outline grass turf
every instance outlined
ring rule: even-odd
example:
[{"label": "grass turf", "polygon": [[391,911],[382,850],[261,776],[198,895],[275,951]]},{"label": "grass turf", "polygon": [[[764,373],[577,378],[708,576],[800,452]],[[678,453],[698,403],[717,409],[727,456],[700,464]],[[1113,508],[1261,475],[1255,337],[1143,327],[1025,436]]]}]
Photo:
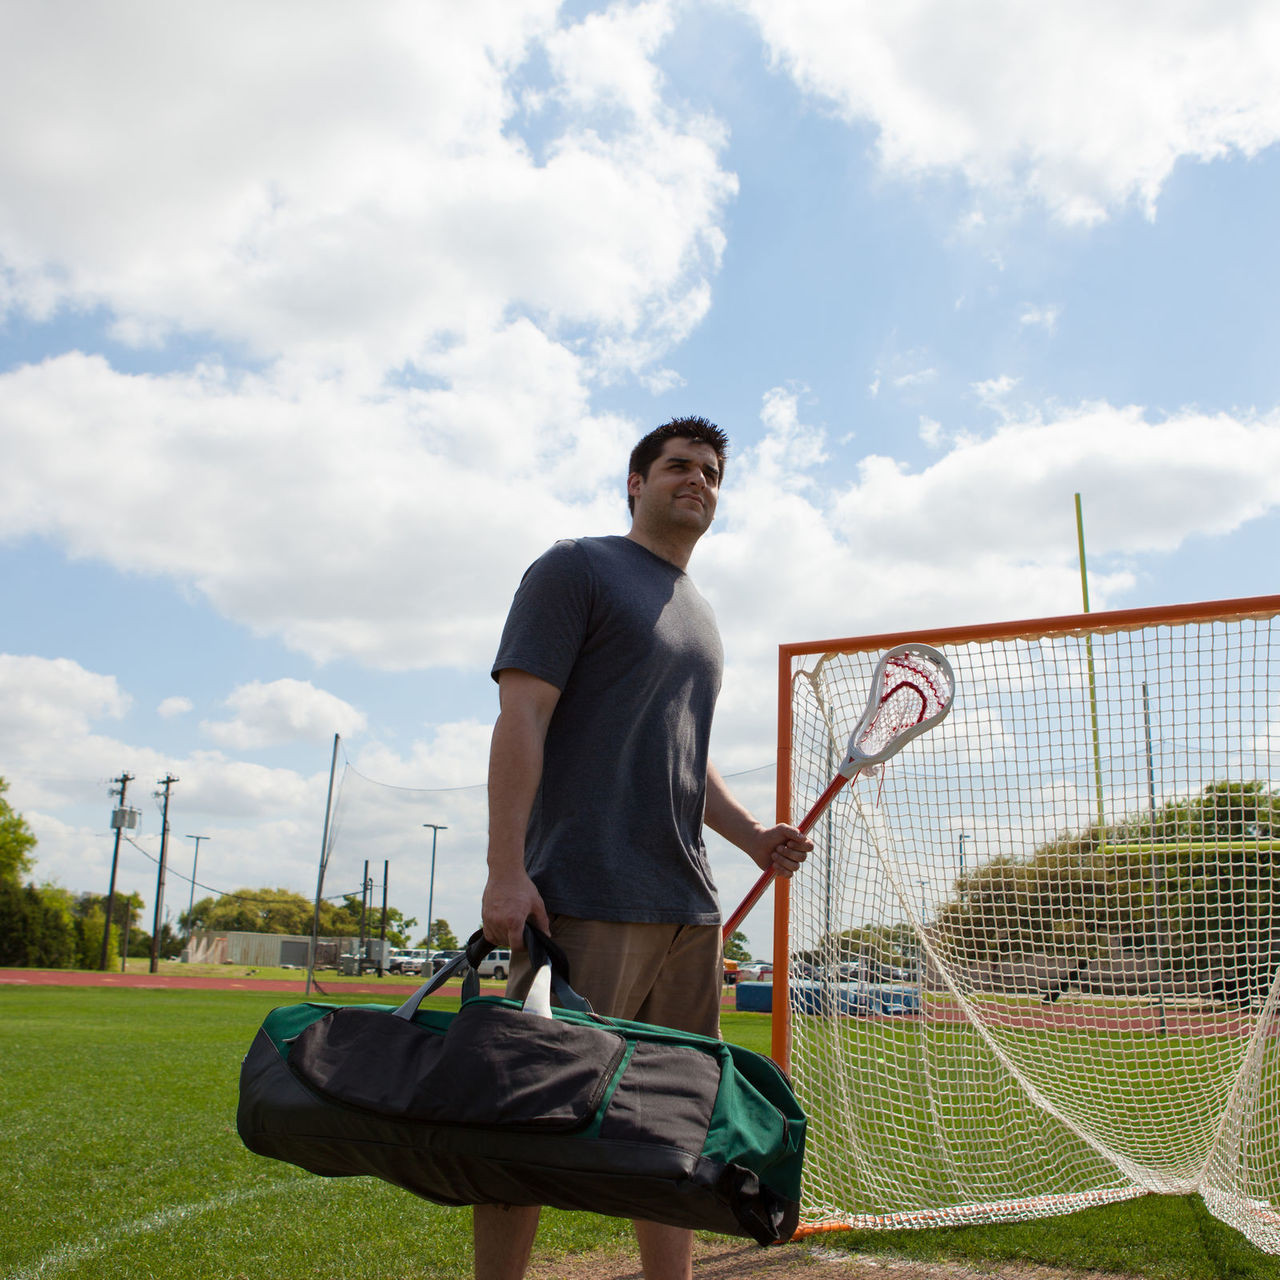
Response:
[{"label": "grass turf", "polygon": [[[457,1280],[470,1274],[470,1212],[435,1206],[371,1179],[320,1179],[245,1151],[233,1129],[238,1065],[259,1022],[281,996],[248,992],[0,987],[0,1166],[6,1170],[0,1273],[6,1280],[89,1279],[225,1280],[271,1276],[275,1280],[322,1280],[341,1275],[377,1280],[423,1277]],[[840,1233],[812,1238],[817,1247],[976,1261],[1015,1259],[1141,1274],[1160,1280],[1276,1280],[1280,1266],[1206,1214],[1196,1201],[1152,1197],[1055,1220],[926,1232]],[[593,1215],[545,1212],[538,1251],[553,1254],[630,1246],[629,1225]],[[730,1012],[724,1020],[726,1038],[763,1052],[768,1046],[768,1018]]]}]

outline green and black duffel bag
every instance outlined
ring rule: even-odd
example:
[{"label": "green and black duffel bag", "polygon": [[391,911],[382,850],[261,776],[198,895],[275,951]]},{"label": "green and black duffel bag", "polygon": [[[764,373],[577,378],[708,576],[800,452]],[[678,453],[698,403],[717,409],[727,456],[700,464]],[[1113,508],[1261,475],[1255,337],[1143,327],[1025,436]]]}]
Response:
[{"label": "green and black duffel bag", "polygon": [[[249,1149],[325,1176],[373,1175],[440,1204],[540,1204],[748,1236],[765,1245],[789,1239],[797,1226],[806,1119],[782,1071],[768,1058],[718,1040],[594,1014],[569,985],[567,964],[554,942],[528,934],[536,978],[526,1004],[498,997],[465,998],[458,1014],[420,1009],[421,1001],[457,973],[471,973],[491,948],[481,934],[399,1008],[305,1003],[278,1008],[268,1015],[242,1065],[237,1128]],[[550,1008],[550,989],[563,1007]]]}]

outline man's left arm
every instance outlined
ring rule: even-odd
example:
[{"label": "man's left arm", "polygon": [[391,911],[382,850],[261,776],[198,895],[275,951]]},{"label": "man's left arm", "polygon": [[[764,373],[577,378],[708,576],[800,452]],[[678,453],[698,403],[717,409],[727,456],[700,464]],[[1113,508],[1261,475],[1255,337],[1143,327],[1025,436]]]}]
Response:
[{"label": "man's left arm", "polygon": [[762,870],[772,867],[781,876],[788,877],[799,868],[813,846],[810,840],[788,823],[765,827],[733,796],[715,766],[709,763],[707,771],[707,785],[704,824],[749,855]]}]

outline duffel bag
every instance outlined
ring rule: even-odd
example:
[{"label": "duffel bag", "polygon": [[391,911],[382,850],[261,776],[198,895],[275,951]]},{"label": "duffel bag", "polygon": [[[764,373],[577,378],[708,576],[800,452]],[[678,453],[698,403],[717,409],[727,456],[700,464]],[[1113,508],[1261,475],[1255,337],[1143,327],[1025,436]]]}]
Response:
[{"label": "duffel bag", "polygon": [[[797,1225],[806,1119],[783,1073],[769,1058],[715,1039],[595,1014],[569,984],[568,965],[554,943],[531,931],[527,936],[536,976],[527,1002],[475,995],[455,1013],[420,1008],[422,1001],[458,973],[478,992],[473,970],[492,948],[481,934],[399,1008],[300,1003],[270,1012],[242,1064],[237,1129],[248,1149],[324,1176],[373,1175],[441,1204],[539,1204],[752,1237],[763,1245],[789,1239]],[[552,987],[562,1007],[550,1008]]]}]

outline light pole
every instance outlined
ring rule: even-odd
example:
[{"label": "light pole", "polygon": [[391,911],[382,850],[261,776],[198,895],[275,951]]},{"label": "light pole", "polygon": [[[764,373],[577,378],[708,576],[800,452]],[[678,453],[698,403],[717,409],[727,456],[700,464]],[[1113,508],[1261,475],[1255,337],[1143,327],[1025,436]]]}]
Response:
[{"label": "light pole", "polygon": [[191,879],[191,890],[189,901],[187,935],[189,945],[192,931],[191,918],[193,909],[200,841],[210,839],[207,835],[189,835],[185,837],[195,840],[195,849],[193,857],[193,869]]},{"label": "light pole", "polygon": [[439,831],[448,829],[446,825],[430,823],[424,823],[422,827],[432,829],[433,833],[431,857],[431,865],[429,881],[428,920],[427,943],[430,950],[434,926],[432,915],[433,907],[433,893],[437,838]]},{"label": "light pole", "polygon": [[972,840],[973,836],[961,831],[959,835],[959,861],[960,881],[959,892],[961,901],[963,904],[965,892],[965,840]]},{"label": "light pole", "polygon": [[921,893],[921,918],[922,932],[924,927],[929,905],[929,892],[933,882],[932,877],[918,877],[917,881],[920,887]]}]

